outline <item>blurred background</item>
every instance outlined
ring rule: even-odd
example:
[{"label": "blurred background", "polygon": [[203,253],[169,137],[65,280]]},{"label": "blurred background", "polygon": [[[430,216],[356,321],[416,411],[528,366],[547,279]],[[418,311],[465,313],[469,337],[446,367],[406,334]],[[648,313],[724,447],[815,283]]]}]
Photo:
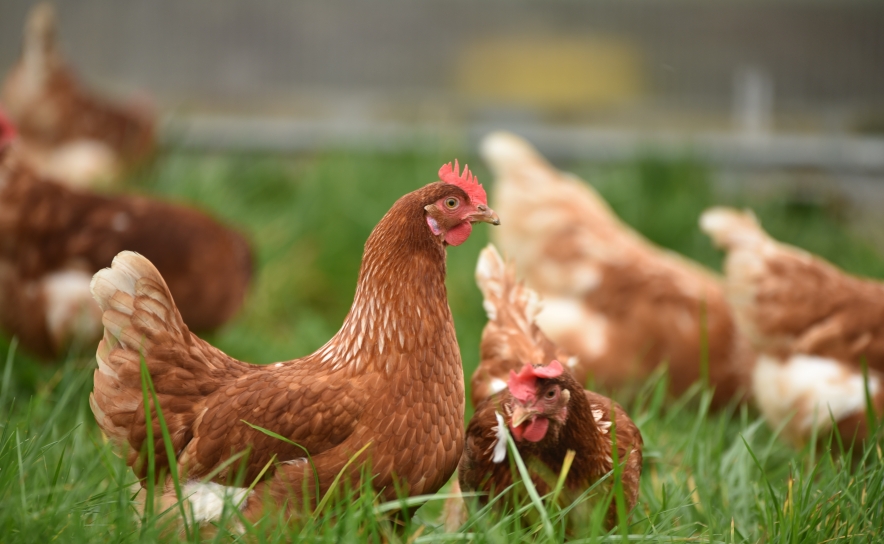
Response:
[{"label": "blurred background", "polygon": [[[148,96],[161,114],[163,152],[131,182],[130,189],[205,208],[245,231],[256,246],[259,273],[242,316],[213,339],[234,355],[266,363],[307,352],[327,341],[350,306],[363,239],[395,198],[432,179],[441,162],[466,158],[484,183],[492,179],[476,156],[479,139],[490,130],[508,129],[528,138],[558,166],[574,171],[599,188],[618,213],[652,240],[716,267],[721,258],[695,225],[704,207],[720,203],[752,206],[775,237],[814,251],[857,273],[884,276],[884,234],[879,215],[884,196],[884,3],[863,0],[615,1],[401,1],[247,2],[239,0],[76,1],[57,4],[60,43],[67,59],[90,88],[118,97]],[[451,250],[451,297],[467,366],[474,364],[484,314],[471,274],[477,252],[487,239],[487,229],[480,229],[466,248]],[[4,0],[0,6],[0,68],[8,70],[18,59],[24,22],[32,1]]]}]

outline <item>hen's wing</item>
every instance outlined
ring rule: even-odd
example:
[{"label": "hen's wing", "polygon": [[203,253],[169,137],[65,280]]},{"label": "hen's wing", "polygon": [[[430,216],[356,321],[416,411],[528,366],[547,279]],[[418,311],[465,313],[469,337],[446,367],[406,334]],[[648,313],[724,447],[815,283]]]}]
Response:
[{"label": "hen's wing", "polygon": [[[142,477],[148,469],[143,462],[147,432],[141,377],[141,360],[149,370],[180,467],[191,478],[205,476],[231,455],[249,448],[246,478],[253,478],[272,457],[282,462],[305,457],[304,451],[247,426],[243,420],[287,437],[316,455],[340,443],[350,434],[365,400],[360,396],[361,385],[316,374],[298,361],[264,367],[239,362],[191,334],[181,318],[162,277],[147,259],[129,251],[115,257],[112,268],[101,270],[92,281],[92,292],[102,309],[105,332],[97,353],[98,368],[94,374],[94,391],[89,399],[98,424],[121,449],[129,449],[128,461]],[[152,408],[153,434],[158,470],[168,464],[156,412]]]},{"label": "hen's wing", "polygon": [[699,265],[650,243],[618,219],[609,207],[589,185],[552,167],[527,142],[510,134],[498,133],[485,138],[481,152],[495,174],[495,194],[498,212],[508,218],[494,234],[501,250],[514,260],[520,274],[545,302],[536,322],[554,343],[579,357],[579,363],[573,370],[578,381],[584,382],[588,373],[598,382],[612,387],[647,375],[660,363],[667,360],[674,389],[681,392],[698,379],[705,328],[712,383],[716,386],[716,400],[726,401],[739,389],[746,386],[753,356],[750,347],[738,335],[718,277]]},{"label": "hen's wing", "polygon": [[573,367],[577,360],[553,344],[534,322],[541,307],[541,300],[534,291],[516,280],[512,267],[508,267],[494,246],[489,244],[480,254],[476,270],[476,279],[484,298],[483,304],[489,320],[483,331],[480,349],[480,364],[471,379],[472,401],[475,407],[483,399],[505,388],[511,370],[518,370],[526,363],[547,365],[554,359]]},{"label": "hen's wing", "polygon": [[[589,402],[597,427],[603,430],[604,435],[612,439],[616,437],[618,457],[618,461],[623,465],[621,476],[628,510],[632,509],[637,501],[642,467],[643,451],[643,440],[639,429],[621,406],[610,398],[586,389],[585,394]],[[614,417],[615,425],[610,426],[612,413]],[[614,432],[612,437],[612,427]],[[616,509],[612,506],[612,511]]]}]

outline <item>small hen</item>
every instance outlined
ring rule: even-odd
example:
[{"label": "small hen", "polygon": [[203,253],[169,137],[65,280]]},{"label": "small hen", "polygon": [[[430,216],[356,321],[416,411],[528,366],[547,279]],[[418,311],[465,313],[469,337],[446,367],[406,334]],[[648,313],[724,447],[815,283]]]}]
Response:
[{"label": "small hen", "polygon": [[474,407],[490,396],[505,389],[510,371],[520,369],[527,360],[541,365],[553,360],[574,362],[573,358],[547,338],[537,325],[536,319],[542,305],[538,294],[517,280],[512,266],[507,266],[495,247],[490,243],[480,254],[475,273],[476,281],[483,295],[483,304],[488,317],[488,322],[483,330],[480,346],[480,363],[471,378],[471,400]]},{"label": "small hen", "polygon": [[216,328],[231,318],[243,303],[252,274],[252,257],[249,245],[243,236],[193,209],[136,196],[102,196],[67,187],[36,173],[22,157],[13,127],[0,109],[0,327],[18,339],[29,351],[46,358],[58,357],[71,347],[92,349],[101,336],[101,311],[92,299],[89,287],[93,273],[109,265],[116,254],[124,250],[138,251],[152,259],[168,280],[169,287],[179,303],[184,320],[193,330],[206,331]]},{"label": "small hen", "polygon": [[866,419],[867,397],[861,365],[865,360],[869,369],[868,391],[877,414],[884,414],[884,389],[881,382],[884,369],[884,283],[849,275],[822,259],[797,248],[775,241],[761,227],[752,213],[723,208],[713,208],[705,212],[700,221],[701,227],[727,254],[725,265],[728,294],[738,322],[759,353],[752,378],[752,391],[757,404],[773,427],[785,424],[784,435],[797,444],[807,442],[815,428],[822,433],[831,429],[833,417],[844,438],[865,438],[868,432]]},{"label": "small hen", "polygon": [[518,273],[545,299],[537,320],[540,329],[556,344],[578,357],[567,365],[581,384],[591,375],[596,384],[614,388],[647,377],[660,363],[667,362],[673,391],[680,394],[701,377],[701,360],[708,353],[710,383],[715,387],[714,401],[718,406],[747,391],[754,355],[750,345],[738,332],[720,280],[713,272],[678,255],[655,246],[622,222],[589,184],[553,168],[529,143],[509,133],[494,133],[485,138],[481,151],[495,176],[495,195],[500,213],[510,218],[494,237],[501,250],[515,261]]},{"label": "small hen", "polygon": [[39,173],[73,186],[90,187],[114,181],[152,155],[155,147],[155,131],[153,115],[149,108],[135,103],[127,105],[114,103],[83,88],[65,62],[57,45],[55,12],[51,5],[42,2],[31,10],[25,28],[21,58],[8,74],[4,82],[0,99],[19,129],[21,138],[20,153]]},{"label": "small hen", "polygon": [[[480,366],[473,378],[474,387],[478,384],[483,392],[489,390],[485,372],[496,375],[506,371],[508,378],[501,390],[484,399],[474,389],[473,400],[477,405],[475,414],[467,427],[464,451],[457,471],[461,490],[483,492],[485,500],[509,487],[513,481],[513,466],[507,461],[506,428],[513,435],[520,455],[531,472],[532,480],[541,496],[551,491],[562,468],[568,451],[575,451],[575,456],[567,477],[562,499],[567,505],[614,468],[613,441],[616,437],[616,458],[623,464],[621,475],[626,505],[630,511],[637,499],[642,465],[642,439],[639,430],[620,406],[609,398],[587,390],[554,358],[567,356],[544,336],[534,323],[539,297],[519,282],[492,245],[481,252],[477,270],[477,279],[485,295],[485,307],[490,319],[483,332]],[[606,520],[609,527],[616,521],[616,503],[612,501]]]},{"label": "small hen", "polygon": [[[188,332],[163,278],[147,259],[128,251],[117,256],[112,268],[101,271],[93,278],[92,291],[104,313],[105,333],[98,350],[91,405],[98,424],[121,451],[128,451],[127,461],[142,480],[148,472],[144,460],[146,429],[140,369],[142,359],[148,368],[169,430],[176,459],[166,459],[159,427],[153,414],[157,470],[167,470],[171,462],[185,481],[184,492],[193,506],[225,493],[240,501],[247,520],[260,518],[268,502],[293,512],[318,493],[325,493],[336,475],[348,465],[345,476],[356,481],[365,462],[371,463],[372,484],[387,500],[397,497],[397,489],[411,495],[433,493],[448,480],[457,465],[463,445],[464,387],[462,366],[446,291],[446,246],[466,242],[476,221],[499,224],[496,214],[487,206],[484,190],[466,168],[459,176],[457,161],[440,169],[440,180],[399,198],[377,225],[366,242],[353,304],[339,332],[313,355],[261,367],[237,361]],[[235,487],[234,476],[242,467],[246,486],[268,468],[252,491]],[[304,450],[263,433],[248,424],[275,432],[307,449],[313,463],[308,463]],[[193,507],[198,522],[217,517],[221,512]],[[223,468],[233,454],[249,449],[246,459]],[[177,499],[168,480],[163,500],[172,505]],[[365,448],[358,462],[347,465],[350,458]]]}]

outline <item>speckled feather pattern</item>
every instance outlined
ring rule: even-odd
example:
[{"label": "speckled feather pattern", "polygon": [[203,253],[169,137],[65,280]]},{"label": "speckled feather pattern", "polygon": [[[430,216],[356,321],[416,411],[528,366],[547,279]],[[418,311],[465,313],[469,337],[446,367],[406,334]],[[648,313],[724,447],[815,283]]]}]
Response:
[{"label": "speckled feather pattern", "polygon": [[[370,442],[363,460],[370,459],[374,486],[390,499],[395,498],[394,473],[410,494],[434,493],[453,473],[463,447],[464,386],[462,368],[445,286],[445,249],[439,237],[433,236],[425,224],[423,207],[451,193],[465,199],[462,189],[436,182],[401,198],[379,223],[367,241],[353,305],[339,332],[323,347],[304,358],[267,366],[256,366],[234,360],[191,334],[182,322],[162,278],[145,258],[125,252],[93,279],[93,292],[104,310],[105,335],[98,351],[99,362],[91,404],[100,427],[129,455],[128,460],[139,475],[145,475],[139,453],[146,437],[138,371],[138,352],[144,354],[174,438],[178,467],[192,479],[205,476],[236,452],[251,448],[246,465],[246,482],[255,477],[272,458],[274,462],[245,506],[246,515],[254,520],[262,514],[263,497],[270,496],[277,505],[301,505],[304,485],[313,497],[313,479],[303,451],[250,428],[243,421],[274,431],[310,450],[323,492],[351,456]],[[360,463],[350,468],[350,477],[357,477]],[[215,478],[221,484],[229,477],[225,471]],[[160,467],[171,461],[158,454]]]},{"label": "speckled feather pattern", "polygon": [[[116,254],[124,250],[136,251],[150,258],[163,275],[186,322],[194,330],[211,330],[232,317],[244,300],[252,274],[252,257],[249,245],[243,236],[195,210],[141,197],[125,196],[103,196],[70,188],[42,178],[19,159],[17,142],[0,152],[0,308],[0,324],[32,352],[48,357],[58,354],[67,347],[47,331],[46,316],[52,301],[46,300],[45,282],[52,274],[77,271],[88,277],[110,264]],[[67,338],[82,345],[97,341],[100,336],[100,315],[95,307],[95,337]]]}]

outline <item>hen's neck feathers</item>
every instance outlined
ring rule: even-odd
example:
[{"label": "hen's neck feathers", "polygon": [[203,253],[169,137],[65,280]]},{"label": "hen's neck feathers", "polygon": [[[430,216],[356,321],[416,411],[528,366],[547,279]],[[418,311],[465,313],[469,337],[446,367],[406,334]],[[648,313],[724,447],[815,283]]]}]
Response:
[{"label": "hen's neck feathers", "polygon": [[313,364],[318,364],[327,369],[355,372],[370,370],[366,366],[373,365],[375,370],[390,374],[403,370],[407,364],[424,361],[420,353],[446,342],[456,342],[451,315],[447,302],[445,248],[439,237],[433,235],[426,225],[424,207],[441,186],[451,188],[448,184],[436,183],[402,197],[381,220],[367,239],[353,304],[339,332],[324,346],[311,356]]}]

